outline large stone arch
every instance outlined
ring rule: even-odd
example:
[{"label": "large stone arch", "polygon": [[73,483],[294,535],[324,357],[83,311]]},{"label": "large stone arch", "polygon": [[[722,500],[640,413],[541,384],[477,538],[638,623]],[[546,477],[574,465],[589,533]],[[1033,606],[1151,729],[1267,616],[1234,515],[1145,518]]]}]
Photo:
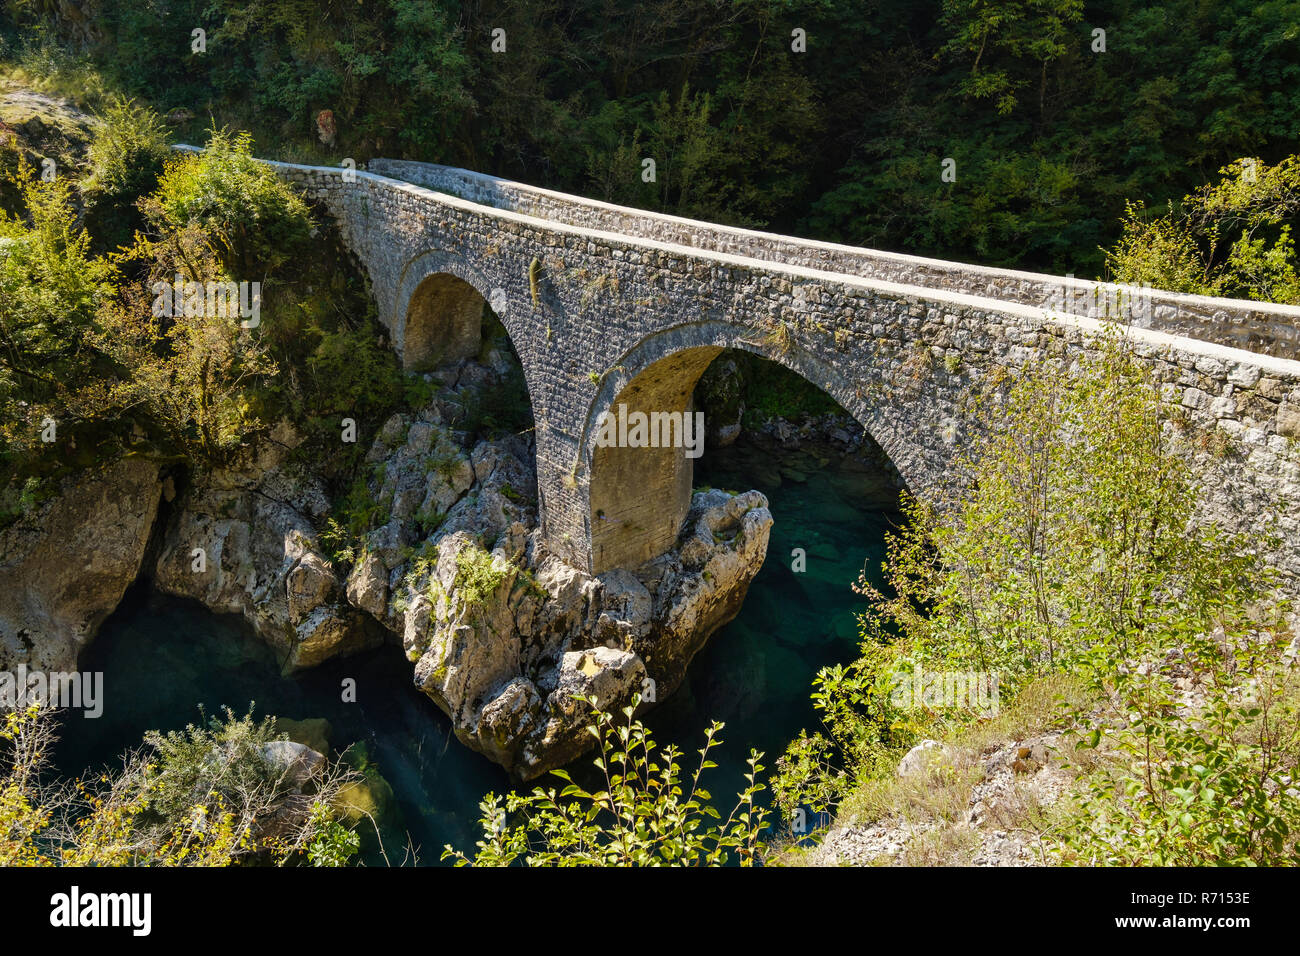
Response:
[{"label": "large stone arch", "polygon": [[[742,349],[780,364],[822,389],[850,413],[896,465],[909,461],[909,456],[897,455],[899,440],[883,423],[883,417],[860,397],[860,389],[843,379],[833,368],[795,345],[781,350],[754,338],[754,330],[718,321],[683,325],[647,337],[625,355],[605,377],[590,408],[583,429],[580,455],[587,469],[592,572],[597,573],[616,567],[635,567],[673,547],[690,505],[694,462],[682,447],[609,447],[598,442],[603,412],[618,415],[624,405],[629,416],[633,411],[688,412],[697,381],[714,358],[725,349]],[[899,470],[903,482],[911,487],[917,478]]]}]

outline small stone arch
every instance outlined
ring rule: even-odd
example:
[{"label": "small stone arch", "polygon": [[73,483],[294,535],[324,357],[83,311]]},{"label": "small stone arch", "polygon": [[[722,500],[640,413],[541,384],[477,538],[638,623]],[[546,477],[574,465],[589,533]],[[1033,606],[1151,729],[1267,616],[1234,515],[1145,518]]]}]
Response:
[{"label": "small stone arch", "polygon": [[399,350],[404,368],[411,370],[425,370],[441,365],[454,363],[475,356],[481,346],[481,324],[486,301],[471,284],[449,273],[437,273],[425,277],[415,289],[408,302]]},{"label": "small stone arch", "polygon": [[489,306],[505,322],[500,301],[494,301],[491,283],[457,256],[439,251],[431,251],[415,257],[404,267],[398,282],[393,314],[388,323],[393,335],[394,346],[407,370],[422,370],[472,357],[477,353],[482,340],[480,331],[484,307]]},{"label": "small stone arch", "polygon": [[[587,467],[587,487],[590,506],[591,569],[594,574],[617,567],[635,567],[669,550],[675,542],[691,502],[693,462],[682,447],[631,447],[603,444],[599,441],[603,414],[631,416],[633,412],[688,412],[697,381],[714,358],[727,348],[749,351],[792,370],[831,396],[855,418],[895,464],[908,456],[895,456],[896,437],[885,433],[880,440],[872,428],[883,424],[855,389],[826,364],[796,347],[777,349],[752,339],[753,332],[723,323],[698,323],[677,327],[646,338],[627,354],[604,379],[585,423],[580,454]],[[905,484],[913,484],[908,475],[899,473]]]}]

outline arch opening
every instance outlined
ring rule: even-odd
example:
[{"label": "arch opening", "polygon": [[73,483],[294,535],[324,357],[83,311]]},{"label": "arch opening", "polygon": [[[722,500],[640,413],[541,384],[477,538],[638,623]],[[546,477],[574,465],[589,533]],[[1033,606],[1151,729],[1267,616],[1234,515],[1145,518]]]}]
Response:
[{"label": "arch opening", "polygon": [[[651,363],[620,388],[595,422],[589,488],[593,574],[617,567],[635,568],[673,548],[691,505],[696,462],[706,448],[732,443],[747,424],[752,428],[762,416],[777,418],[784,407],[803,418],[835,417],[836,429],[879,479],[878,497],[895,505],[904,482],[885,452],[851,413],[800,372],[750,351],[712,344],[689,346]],[[702,420],[702,434],[684,433],[699,446],[691,449],[686,441],[660,442],[665,422]],[[641,415],[646,440],[634,441],[633,423]],[[617,433],[606,424],[612,419],[618,429]],[[786,421],[778,427],[787,431],[792,427]]]},{"label": "arch opening", "polygon": [[482,343],[482,321],[487,304],[483,296],[469,282],[449,273],[435,273],[423,279],[412,294],[407,307],[400,349],[403,366],[407,371],[424,371],[475,357],[479,353]]},{"label": "arch opening", "polygon": [[815,726],[819,716],[808,694],[820,669],[855,659],[862,636],[857,618],[872,600],[852,587],[859,578],[888,594],[882,571],[888,533],[905,518],[898,510],[901,476],[866,428],[829,393],[793,369],[745,350],[723,350],[695,385],[695,404],[709,421],[704,454],[695,461],[694,492],[757,490],[766,496],[773,519],[764,560],[753,576],[738,614],[715,632],[692,660],[681,689],[649,721],[659,736],[675,739],[715,719],[724,721],[738,746],[719,757],[719,786],[734,786],[748,772],[742,757],[752,748],[779,754],[803,727]]}]

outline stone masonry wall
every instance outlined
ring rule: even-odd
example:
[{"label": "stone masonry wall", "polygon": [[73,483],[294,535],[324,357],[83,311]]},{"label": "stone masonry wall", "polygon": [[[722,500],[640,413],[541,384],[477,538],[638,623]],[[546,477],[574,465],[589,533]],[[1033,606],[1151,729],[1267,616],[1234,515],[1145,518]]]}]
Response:
[{"label": "stone masonry wall", "polygon": [[[381,315],[403,350],[407,302],[425,277],[448,272],[475,286],[500,316],[522,361],[537,423],[538,482],[544,538],[549,549],[580,569],[592,567],[591,485],[605,478],[592,472],[594,422],[636,375],[685,349],[745,348],[795,369],[839,401],[883,447],[913,491],[922,493],[959,478],[952,463],[967,434],[963,410],[971,388],[991,374],[1046,362],[1070,360],[1102,326],[1093,319],[1056,316],[1023,304],[907,285],[598,230],[494,208],[363,171],[346,182],[340,170],[276,164],[280,172],[321,201],[339,221],[345,240],[370,273]],[[1146,329],[1128,331],[1161,382],[1165,400],[1185,409],[1181,438],[1207,470],[1203,509],[1230,528],[1283,539],[1269,557],[1292,578],[1300,574],[1300,452],[1300,363]],[[671,496],[642,482],[612,494]]]}]

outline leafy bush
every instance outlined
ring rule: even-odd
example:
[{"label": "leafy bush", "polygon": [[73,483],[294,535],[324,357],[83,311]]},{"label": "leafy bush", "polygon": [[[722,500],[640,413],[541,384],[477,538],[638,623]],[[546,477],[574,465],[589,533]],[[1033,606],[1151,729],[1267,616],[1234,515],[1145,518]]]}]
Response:
[{"label": "leafy bush", "polygon": [[465,608],[473,609],[482,605],[510,578],[519,570],[510,564],[498,565],[493,554],[472,543],[464,546],[457,554],[457,562],[454,584],[455,593],[459,596]]},{"label": "leafy bush", "polygon": [[166,129],[155,112],[128,99],[116,98],[100,118],[88,150],[90,174],[79,186],[86,209],[87,229],[107,248],[129,245],[133,234],[144,223],[135,201],[153,191],[170,153]]},{"label": "leafy bush", "polygon": [[[116,345],[100,326],[100,315],[116,294],[117,271],[109,261],[91,254],[88,235],[76,225],[68,181],[38,182],[24,165],[18,183],[28,218],[0,215],[0,490],[9,517],[27,510],[44,480],[62,468],[93,461],[110,453],[117,440],[112,432],[127,403],[115,387],[127,372],[114,353]],[[68,457],[41,455],[41,432],[53,421],[60,439],[74,438],[77,452]]]},{"label": "leafy bush", "polygon": [[698,766],[692,773],[684,775],[680,763],[681,752],[672,744],[661,751],[647,729],[633,717],[639,697],[618,716],[596,709],[596,702],[580,697],[595,710],[587,731],[599,741],[600,754],[593,762],[600,775],[600,788],[592,792],[576,784],[566,771],[552,771],[567,784],[561,791],[537,787],[530,794],[510,793],[504,799],[489,793],[481,804],[483,834],[473,858],[447,845],[442,858],[453,858],[459,866],[507,866],[518,862],[530,866],[714,866],[734,862],[751,867],[759,858],[767,813],[755,800],[764,787],[756,781],[763,769],[759,752],[751,752],[747,784],[725,820],[711,802],[711,794],[700,785],[704,771],[716,767],[707,754],[722,742],[717,736],[724,726],[715,722],[706,732]]},{"label": "leafy bush", "polygon": [[1184,198],[1180,208],[1171,207],[1163,216],[1150,217],[1139,205],[1129,204],[1123,223],[1124,235],[1106,254],[1107,270],[1116,281],[1196,294],[1219,295],[1285,303],[1300,303],[1300,265],[1291,229],[1300,208],[1300,156],[1291,155],[1272,167],[1255,158],[1243,158],[1221,169],[1219,182],[1206,184]]},{"label": "leafy bush", "polygon": [[[1061,827],[1058,857],[1068,864],[1191,866],[1218,865],[1295,865],[1300,825],[1300,793],[1295,786],[1300,769],[1300,684],[1283,651],[1286,639],[1267,631],[1233,639],[1220,632],[1187,634],[1177,648],[1153,647],[1149,658],[1164,650],[1166,661],[1092,673],[1097,690],[1114,695],[1114,705],[1099,713],[1074,707],[1069,711],[1080,731],[1079,745],[1101,752],[1101,769],[1082,782],[1073,819]],[[1186,690],[1193,689],[1200,698],[1188,704]]]},{"label": "leafy bush", "polygon": [[159,183],[157,206],[166,224],[176,230],[194,224],[217,246],[224,268],[238,280],[260,280],[288,262],[303,255],[313,228],[305,201],[270,168],[253,158],[251,135],[243,132],[234,134],[213,128],[203,154],[170,160]]},{"label": "leafy bush", "polygon": [[225,866],[263,855],[282,865],[305,854],[312,865],[343,865],[358,847],[357,837],[337,822],[334,806],[340,788],[350,777],[349,771],[333,768],[316,774],[310,794],[288,784],[284,770],[269,763],[263,747],[274,739],[270,721],[255,722],[250,714],[238,719],[227,710],[224,717],[179,732],[147,734],[148,750],[124,755],[121,767],[91,780],[60,781],[47,779],[49,755],[56,740],[53,710],[39,705],[6,714],[0,732],[0,865],[151,866]]}]

